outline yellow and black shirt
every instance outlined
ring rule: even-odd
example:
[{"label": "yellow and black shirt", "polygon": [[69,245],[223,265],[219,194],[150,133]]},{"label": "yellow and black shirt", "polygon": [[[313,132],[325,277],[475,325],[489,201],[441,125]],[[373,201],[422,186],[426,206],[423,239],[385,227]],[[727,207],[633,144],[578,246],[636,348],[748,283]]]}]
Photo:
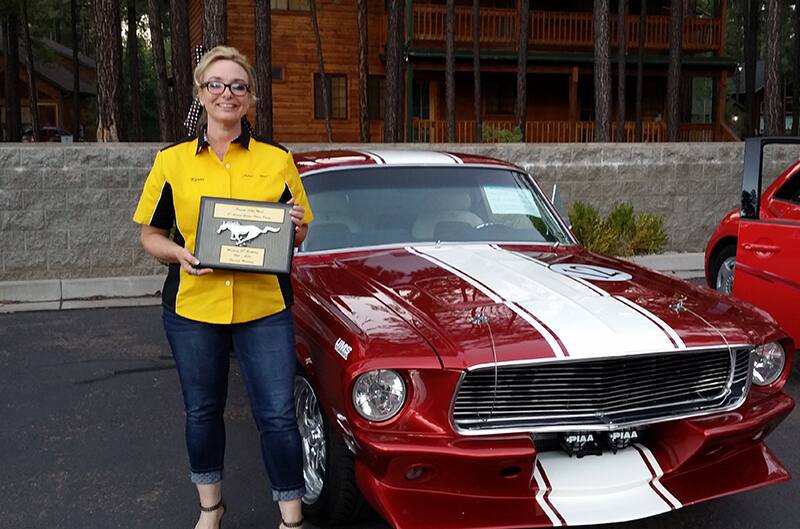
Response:
[{"label": "yellow and black shirt", "polygon": [[[167,147],[158,153],[145,183],[133,220],[137,223],[164,229],[177,225],[176,242],[194,253],[200,198],[204,196],[285,203],[294,196],[296,203],[306,208],[304,222],[311,222],[313,215],[292,156],[286,149],[251,136],[243,126],[242,133],[229,147],[221,161],[210,148],[205,134]],[[264,274],[216,270],[210,274],[199,276],[186,274],[178,264],[171,263],[163,290],[163,304],[188,319],[210,323],[242,323],[274,314],[290,306],[293,300],[289,274]]]}]

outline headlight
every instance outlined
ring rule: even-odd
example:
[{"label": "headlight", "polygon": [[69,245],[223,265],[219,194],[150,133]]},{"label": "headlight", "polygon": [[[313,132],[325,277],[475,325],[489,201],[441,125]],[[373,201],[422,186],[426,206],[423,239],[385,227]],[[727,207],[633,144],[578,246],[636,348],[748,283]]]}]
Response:
[{"label": "headlight", "polygon": [[406,393],[405,383],[400,375],[396,371],[380,369],[364,373],[358,377],[353,388],[352,396],[354,407],[361,416],[371,421],[386,421],[398,413],[404,404]]},{"label": "headlight", "polygon": [[778,342],[773,342],[754,348],[753,382],[757,385],[762,386],[770,385],[778,379],[784,369],[785,361],[785,352],[782,346]]}]

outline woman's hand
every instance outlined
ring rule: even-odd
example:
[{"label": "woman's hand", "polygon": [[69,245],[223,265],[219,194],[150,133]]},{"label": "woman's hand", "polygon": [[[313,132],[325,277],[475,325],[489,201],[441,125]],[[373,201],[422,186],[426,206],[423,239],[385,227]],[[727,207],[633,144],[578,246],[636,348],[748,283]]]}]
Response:
[{"label": "woman's hand", "polygon": [[297,230],[297,228],[303,225],[303,219],[305,215],[305,209],[301,206],[299,204],[295,204],[294,198],[292,198],[286,203],[293,206],[290,212],[291,219]]},{"label": "woman's hand", "polygon": [[168,238],[168,230],[153,227],[146,225],[142,225],[140,238],[144,248],[147,252],[163,262],[174,263],[179,263],[184,272],[191,275],[204,275],[214,271],[209,268],[197,269],[193,267],[200,261],[195,257],[185,248],[180,246]]},{"label": "woman's hand", "polygon": [[199,264],[199,260],[194,256],[184,247],[177,247],[175,254],[175,258],[185,272],[190,275],[200,276],[208,274],[213,272],[213,269],[209,268],[195,268],[196,265]]},{"label": "woman's hand", "polygon": [[296,204],[293,197],[286,203],[293,206],[290,211],[290,215],[292,222],[295,226],[295,236],[294,245],[299,246],[306,237],[308,229],[308,225],[302,222],[305,216],[305,208],[297,204]]}]

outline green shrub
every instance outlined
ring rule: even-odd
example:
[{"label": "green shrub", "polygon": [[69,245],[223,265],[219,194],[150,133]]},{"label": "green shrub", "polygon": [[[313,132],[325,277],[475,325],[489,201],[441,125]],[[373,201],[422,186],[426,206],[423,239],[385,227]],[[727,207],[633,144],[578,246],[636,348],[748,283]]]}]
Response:
[{"label": "green shrub", "polygon": [[663,227],[663,218],[652,214],[635,214],[632,205],[628,203],[617,204],[604,219],[593,206],[580,202],[575,202],[569,209],[569,216],[573,232],[580,243],[586,248],[596,252],[619,256],[639,255],[657,253],[663,250],[668,240]]},{"label": "green shrub", "polygon": [[481,131],[482,141],[485,143],[517,143],[522,142],[523,136],[519,127],[515,127],[510,130],[492,126],[484,123],[481,127]]}]

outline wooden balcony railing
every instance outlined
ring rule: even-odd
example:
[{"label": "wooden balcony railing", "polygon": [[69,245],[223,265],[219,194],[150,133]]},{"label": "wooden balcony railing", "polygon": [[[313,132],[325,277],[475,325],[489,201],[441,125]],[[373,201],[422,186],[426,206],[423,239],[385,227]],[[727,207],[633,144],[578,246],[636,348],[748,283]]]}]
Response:
[{"label": "wooden balcony railing", "polygon": [[[586,12],[530,11],[528,42],[531,49],[590,49],[593,44],[593,26],[592,13]],[[482,8],[480,14],[480,45],[490,49],[515,49],[517,45],[518,19],[515,9],[498,9]],[[413,10],[413,39],[416,44],[425,45],[444,46],[446,34],[446,7],[434,5],[414,5]],[[722,24],[719,18],[686,17],[684,21],[683,49],[689,51],[710,51],[721,52],[723,47]],[[650,50],[666,50],[669,46],[669,16],[647,16],[646,20],[645,47]],[[456,46],[463,48],[472,43],[472,13],[469,7],[456,8],[455,33]],[[626,45],[630,48],[638,47],[639,29],[639,15],[631,15],[626,18]],[[612,16],[610,24],[610,38],[612,46],[616,46],[617,36],[617,19]],[[385,23],[382,27],[383,42],[385,42]]]},{"label": "wooden balcony railing", "polygon": [[[586,143],[594,141],[594,123],[583,121],[574,122],[562,121],[528,121],[525,125],[524,143]],[[431,143],[442,143],[447,141],[446,120],[414,120],[414,137],[416,142]],[[716,138],[715,124],[682,124],[680,130],[680,141],[689,142],[721,141],[727,138]],[[643,142],[666,142],[666,127],[664,121],[643,121]],[[475,143],[474,121],[461,120],[456,122],[456,143]],[[512,121],[484,121],[483,124],[496,130],[512,131],[515,127]],[[634,142],[635,134],[635,122],[625,122],[623,142]],[[612,141],[616,141],[616,131],[612,128]]]},{"label": "wooden balcony railing", "polygon": [[[511,47],[515,46],[517,35],[517,18],[514,10],[481,8],[480,21],[481,27],[480,40],[481,44],[498,47]],[[446,7],[431,5],[415,5],[413,11],[413,19],[414,39],[420,41],[440,41],[444,43],[446,35]],[[456,8],[455,31],[455,43],[459,44],[472,43],[473,16],[470,8]]]},{"label": "wooden balcony railing", "polygon": [[[593,43],[593,21],[591,13],[540,11],[531,11],[531,33],[528,43],[534,47],[591,47]],[[721,20],[713,18],[686,17],[684,21],[682,49],[693,51],[716,51],[721,49],[722,43],[721,33],[722,29]],[[647,16],[645,23],[645,48],[652,50],[663,50],[669,48],[669,16]],[[629,49],[638,47],[639,33],[639,15],[626,16],[626,45]],[[617,45],[618,21],[616,17],[610,17],[610,39],[612,47]]]}]

